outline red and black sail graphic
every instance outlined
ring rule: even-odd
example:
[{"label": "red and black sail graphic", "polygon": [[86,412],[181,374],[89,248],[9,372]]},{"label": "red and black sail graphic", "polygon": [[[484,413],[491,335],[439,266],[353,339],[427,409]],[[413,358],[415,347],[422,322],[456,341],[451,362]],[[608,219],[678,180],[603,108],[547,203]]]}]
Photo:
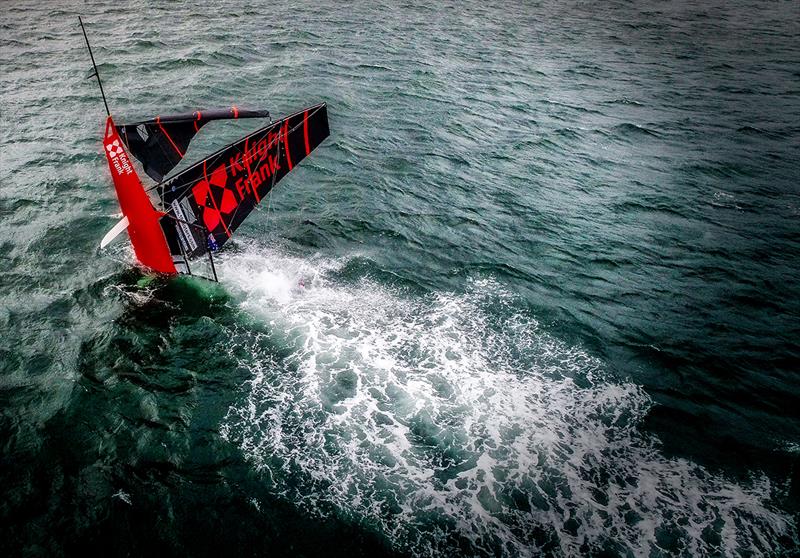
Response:
[{"label": "red and black sail graphic", "polygon": [[287,174],[329,135],[326,103],[322,103],[278,120],[230,145],[179,173],[158,187],[167,215],[160,220],[173,255],[191,259],[221,247],[257,204],[267,195],[277,182]]},{"label": "red and black sail graphic", "polygon": [[192,139],[206,123],[214,120],[248,118],[265,118],[271,116],[267,110],[247,110],[234,107],[220,109],[213,109],[180,114],[158,116],[151,120],[129,123],[116,126],[121,138],[132,154],[141,162],[146,173],[157,182],[161,181],[183,158]]}]

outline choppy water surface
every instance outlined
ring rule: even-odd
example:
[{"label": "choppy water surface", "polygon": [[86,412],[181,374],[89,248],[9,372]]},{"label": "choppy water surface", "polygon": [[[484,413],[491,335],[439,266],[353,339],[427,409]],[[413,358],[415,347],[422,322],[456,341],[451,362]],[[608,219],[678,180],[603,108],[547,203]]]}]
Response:
[{"label": "choppy water surface", "polygon": [[[264,6],[130,2],[36,4],[5,1],[0,7],[0,424],[2,430],[0,532],[4,554],[315,555],[483,556],[574,555],[778,555],[798,552],[800,426],[798,373],[800,225],[800,28],[796,3],[616,3],[600,6],[580,3],[328,4],[317,2]],[[118,213],[101,150],[102,104],[92,81],[76,15],[85,15],[113,113],[120,119],[236,103],[282,114],[326,99],[333,135],[285,180],[219,257],[220,286],[190,279],[143,281],[125,248],[99,255],[95,247]],[[244,132],[248,123],[205,128],[189,153],[191,159]]]}]

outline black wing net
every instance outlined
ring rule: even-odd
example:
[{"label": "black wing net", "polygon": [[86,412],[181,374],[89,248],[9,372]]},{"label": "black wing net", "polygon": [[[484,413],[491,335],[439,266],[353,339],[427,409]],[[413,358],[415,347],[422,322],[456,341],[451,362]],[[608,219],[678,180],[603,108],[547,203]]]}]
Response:
[{"label": "black wing net", "polygon": [[213,120],[226,119],[269,117],[269,112],[265,110],[260,111],[246,110],[230,107],[230,108],[199,111],[188,113],[163,116],[150,120],[125,124],[117,126],[118,133],[132,154],[141,162],[146,173],[157,182],[161,181],[183,158],[192,139],[205,124]]},{"label": "black wing net", "polygon": [[279,120],[241,139],[179,173],[159,186],[159,192],[166,215],[160,221],[176,264],[185,261],[185,265],[178,265],[180,272],[192,260],[221,248],[253,209],[270,191],[276,184],[329,135],[329,129],[326,104],[322,103]]}]

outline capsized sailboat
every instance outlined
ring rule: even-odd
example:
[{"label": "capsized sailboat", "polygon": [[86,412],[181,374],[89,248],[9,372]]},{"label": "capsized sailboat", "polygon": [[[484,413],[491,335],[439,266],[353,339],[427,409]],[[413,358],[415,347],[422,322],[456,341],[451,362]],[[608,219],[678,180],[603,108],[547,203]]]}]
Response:
[{"label": "capsized sailboat", "polygon": [[[315,149],[329,134],[326,103],[320,103],[273,121],[267,110],[246,110],[233,107],[159,116],[145,121],[116,124],[110,113],[82,20],[81,25],[108,116],[103,141],[106,156],[123,216],[122,220],[101,241],[101,249],[126,229],[139,264],[153,271],[166,274],[194,274],[217,280],[212,254],[220,249],[256,206],[265,198],[278,182]],[[269,123],[173,175],[167,176],[183,158],[192,139],[204,125],[213,120],[268,118]],[[157,183],[146,191],[132,162],[129,153],[141,163],[145,173]],[[211,268],[208,276],[193,271],[193,262],[207,261]],[[158,197],[156,207],[147,192],[154,190]]]}]

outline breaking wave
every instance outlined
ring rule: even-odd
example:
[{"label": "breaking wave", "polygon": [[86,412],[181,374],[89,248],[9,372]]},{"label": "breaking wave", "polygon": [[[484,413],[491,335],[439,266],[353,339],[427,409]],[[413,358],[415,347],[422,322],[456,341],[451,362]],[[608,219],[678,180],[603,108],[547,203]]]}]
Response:
[{"label": "breaking wave", "polygon": [[473,279],[464,293],[413,294],[364,279],[354,284],[336,279],[346,260],[292,257],[275,248],[250,247],[222,258],[221,274],[237,293],[238,305],[264,327],[240,327],[232,332],[232,353],[252,374],[240,403],[229,409],[221,430],[225,439],[239,446],[273,492],[313,514],[342,516],[386,537],[397,550],[415,555],[575,555],[604,550],[622,554],[647,555],[661,551],[691,555],[771,552],[781,536],[797,541],[792,520],[768,504],[774,488],[766,476],[754,475],[747,484],[736,484],[684,459],[666,457],[638,427],[651,402],[638,385],[610,380],[600,360],[553,337],[519,305],[514,296],[491,278]]}]

